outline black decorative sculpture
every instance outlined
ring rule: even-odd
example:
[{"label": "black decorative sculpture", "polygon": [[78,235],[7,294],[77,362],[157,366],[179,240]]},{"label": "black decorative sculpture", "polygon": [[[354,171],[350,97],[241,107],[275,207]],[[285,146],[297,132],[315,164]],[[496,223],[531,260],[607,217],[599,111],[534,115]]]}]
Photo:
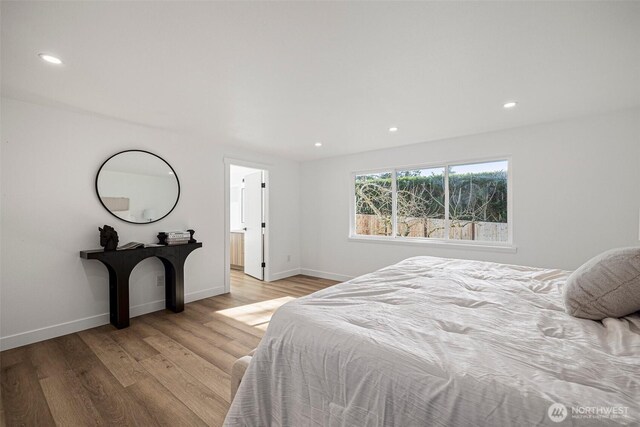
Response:
[{"label": "black decorative sculpture", "polygon": [[167,240],[167,234],[164,232],[160,232],[157,236],[159,244],[164,245],[168,244],[167,243],[166,238]]},{"label": "black decorative sculpture", "polygon": [[119,240],[118,235],[114,228],[105,224],[101,229],[99,226],[100,236],[100,244],[104,249],[106,251],[111,251],[116,250]]},{"label": "black decorative sculpture", "polygon": [[194,239],[193,235],[194,237],[195,230],[191,229],[186,230],[190,233],[190,241],[189,239],[188,243],[194,243],[198,242]]}]

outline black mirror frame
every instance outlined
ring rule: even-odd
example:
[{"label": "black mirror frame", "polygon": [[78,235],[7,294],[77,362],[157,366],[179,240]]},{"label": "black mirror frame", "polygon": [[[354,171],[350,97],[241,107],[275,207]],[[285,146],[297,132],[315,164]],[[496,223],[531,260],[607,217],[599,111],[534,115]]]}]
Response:
[{"label": "black mirror frame", "polygon": [[[177,174],[174,168],[163,158],[158,155],[145,150],[135,149],[125,150],[114,154],[105,160],[101,165],[96,175],[95,184],[95,189],[97,197],[100,203],[105,209],[109,213],[120,220],[131,224],[140,225],[152,224],[166,218],[175,208],[179,202],[181,191],[180,182]],[[158,158],[168,165],[172,172],[176,180],[178,187],[178,193],[173,207],[162,217],[152,221],[146,222],[135,222],[126,220],[118,216],[108,209],[102,201],[98,188],[98,181],[101,170],[108,161],[119,155],[128,152],[139,152],[149,154]]]}]

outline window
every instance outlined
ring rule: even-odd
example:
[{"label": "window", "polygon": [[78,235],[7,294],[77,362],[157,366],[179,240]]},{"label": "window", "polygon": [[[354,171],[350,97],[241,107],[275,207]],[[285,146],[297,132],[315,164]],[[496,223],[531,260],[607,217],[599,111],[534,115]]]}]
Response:
[{"label": "window", "polygon": [[507,161],[486,163],[449,166],[448,180],[449,184],[449,217],[450,223],[449,238],[461,240],[476,240],[496,242],[508,242],[508,199],[507,194],[508,188]]},{"label": "window", "polygon": [[426,169],[398,170],[396,174],[397,190],[397,236],[410,237],[443,238],[445,234],[445,216],[446,212],[445,201],[445,168],[430,168]]},{"label": "window", "polygon": [[508,159],[488,162],[463,164],[448,164],[437,166],[398,169],[354,175],[355,208],[353,212],[352,236],[379,236],[390,239],[403,240],[428,239],[446,241],[471,241],[503,244],[511,242],[509,222],[509,188]]},{"label": "window", "polygon": [[355,192],[356,234],[363,235],[392,236],[392,172],[383,172],[383,173],[360,175],[355,175]]}]

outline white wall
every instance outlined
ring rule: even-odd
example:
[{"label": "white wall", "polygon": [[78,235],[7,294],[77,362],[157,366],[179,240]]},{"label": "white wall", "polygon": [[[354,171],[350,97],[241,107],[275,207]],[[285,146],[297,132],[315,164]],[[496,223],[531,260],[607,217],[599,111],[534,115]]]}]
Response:
[{"label": "white wall", "polygon": [[[185,290],[187,301],[221,293],[224,288],[224,157],[270,164],[270,204],[271,234],[269,250],[272,275],[299,268],[299,163],[226,147],[213,142],[82,113],[73,112],[2,98],[1,211],[2,240],[0,247],[2,279],[0,293],[0,345],[4,349],[98,325],[108,323],[108,277],[106,269],[98,262],[79,259],[79,250],[99,247],[98,227],[108,223],[117,229],[121,242],[134,241],[153,242],[158,231],[192,228],[196,230],[195,237],[204,243],[204,247],[192,253],[186,263]],[[174,211],[166,218],[157,223],[141,225],[128,224],[113,217],[101,205],[95,193],[95,175],[102,162],[115,153],[127,149],[148,150],[166,159],[175,169],[181,184],[181,198]],[[143,261],[133,272],[130,282],[131,314],[136,315],[164,307],[164,289],[156,287],[156,276],[162,273],[162,264],[156,258]]]},{"label": "white wall", "polygon": [[[303,273],[342,278],[363,274],[411,256],[426,255],[484,260],[525,265],[574,269],[589,258],[604,250],[615,247],[638,244],[640,200],[640,108],[608,115],[540,125],[484,134],[302,163],[301,168],[301,250]],[[397,244],[363,243],[348,240],[349,224],[350,173],[354,171],[414,164],[505,156],[512,156],[514,244],[518,247],[515,254]]]}]

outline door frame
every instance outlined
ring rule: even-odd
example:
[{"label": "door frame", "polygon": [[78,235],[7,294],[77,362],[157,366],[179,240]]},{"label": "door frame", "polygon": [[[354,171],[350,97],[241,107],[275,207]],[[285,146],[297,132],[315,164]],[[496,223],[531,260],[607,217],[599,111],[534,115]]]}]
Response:
[{"label": "door frame", "polygon": [[266,265],[264,269],[264,281],[267,282],[271,281],[271,264],[269,261],[269,235],[270,231],[269,210],[269,201],[270,187],[269,183],[270,165],[261,163],[234,158],[224,157],[224,164],[224,228],[225,232],[224,237],[224,263],[224,275],[225,279],[224,288],[225,293],[230,292],[230,199],[230,169],[231,165],[240,166],[257,169],[263,171],[263,181],[265,185],[263,196],[263,201],[264,221],[266,225],[263,238],[263,259]]}]

